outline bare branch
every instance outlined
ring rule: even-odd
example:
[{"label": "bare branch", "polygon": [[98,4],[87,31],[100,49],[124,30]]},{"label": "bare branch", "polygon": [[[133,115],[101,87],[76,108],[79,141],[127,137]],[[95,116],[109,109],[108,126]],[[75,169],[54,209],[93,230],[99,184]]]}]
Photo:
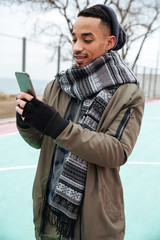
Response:
[{"label": "bare branch", "polygon": [[88,0],[86,0],[86,4],[85,4],[84,8],[88,8],[89,4],[90,6],[90,1]]},{"label": "bare branch", "polygon": [[[139,1],[135,0],[104,0],[100,3],[106,4],[114,8],[116,12],[120,22],[124,29],[127,33],[127,40],[126,44],[122,50],[122,56],[125,60],[135,42],[137,43],[136,48],[136,57],[134,61],[133,66],[134,67],[140,55],[145,42],[149,35],[156,31],[160,28],[159,20],[160,4],[158,8],[158,1],[152,0],[149,5],[147,0],[143,0]],[[53,45],[57,46],[57,42],[62,45],[67,48],[71,43],[70,34],[72,31],[73,26],[73,22],[76,17],[76,12],[78,12],[83,8],[89,7],[92,3],[97,1],[89,0],[77,0],[73,1],[69,0],[0,0],[0,4],[4,4],[9,6],[15,3],[21,5],[27,6],[27,9],[30,9],[30,12],[37,11],[37,8],[41,13],[52,12],[57,11],[64,18],[65,22],[63,28],[57,23],[55,18],[52,23],[38,21],[38,25],[40,30],[40,34],[47,35],[52,43],[51,45],[53,49]],[[135,41],[141,40],[140,44]]]},{"label": "bare branch", "polygon": [[136,63],[139,57],[141,50],[142,52],[142,48],[144,44],[144,43],[150,32],[151,28],[153,24],[156,20],[158,17],[159,13],[158,9],[156,9],[157,11],[154,18],[153,19],[148,27],[148,28],[145,35],[144,36],[143,40],[142,41],[139,49],[136,57],[132,66],[132,69],[134,69]]},{"label": "bare branch", "polygon": [[123,9],[121,9],[121,15],[122,19],[121,20],[121,24],[123,24],[123,23],[130,11],[132,4],[134,1],[135,0],[130,0],[126,9],[123,15]]},{"label": "bare branch", "polygon": [[78,0],[75,0],[76,6],[76,7],[80,12],[80,8]]},{"label": "bare branch", "polygon": [[102,3],[106,5],[107,3],[108,5],[111,4],[111,1],[106,0]]}]

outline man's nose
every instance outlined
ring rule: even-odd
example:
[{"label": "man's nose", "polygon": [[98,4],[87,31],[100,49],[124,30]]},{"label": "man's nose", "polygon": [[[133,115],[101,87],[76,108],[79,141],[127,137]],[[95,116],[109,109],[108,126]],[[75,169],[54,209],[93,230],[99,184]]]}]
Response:
[{"label": "man's nose", "polygon": [[73,45],[73,52],[79,52],[83,51],[83,45],[81,41],[76,41]]}]

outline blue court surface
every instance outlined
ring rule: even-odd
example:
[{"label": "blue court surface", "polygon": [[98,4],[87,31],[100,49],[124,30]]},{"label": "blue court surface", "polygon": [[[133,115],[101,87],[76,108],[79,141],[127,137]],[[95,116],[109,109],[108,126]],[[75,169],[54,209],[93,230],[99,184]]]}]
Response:
[{"label": "blue court surface", "polygon": [[[121,175],[124,193],[126,220],[126,231],[125,240],[160,240],[160,101],[159,101],[146,104],[144,116],[140,135],[132,154],[125,165],[121,167]],[[0,240],[34,240],[34,227],[32,219],[32,186],[39,154],[39,150],[33,149],[25,143],[18,133],[9,134],[0,136],[0,219]]]}]

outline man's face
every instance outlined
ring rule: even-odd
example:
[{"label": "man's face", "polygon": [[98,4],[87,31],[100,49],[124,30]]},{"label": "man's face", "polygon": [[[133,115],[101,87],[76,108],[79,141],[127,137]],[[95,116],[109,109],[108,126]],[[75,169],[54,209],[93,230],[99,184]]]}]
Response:
[{"label": "man's face", "polygon": [[82,67],[86,65],[92,61],[100,56],[105,54],[109,49],[107,46],[108,42],[108,37],[110,34],[110,30],[106,28],[105,31],[108,31],[106,38],[104,32],[104,27],[101,27],[100,22],[102,21],[98,18],[86,17],[79,16],[81,17],[78,17],[74,25],[72,35],[72,39],[73,43],[72,45],[74,58],[78,67]]}]

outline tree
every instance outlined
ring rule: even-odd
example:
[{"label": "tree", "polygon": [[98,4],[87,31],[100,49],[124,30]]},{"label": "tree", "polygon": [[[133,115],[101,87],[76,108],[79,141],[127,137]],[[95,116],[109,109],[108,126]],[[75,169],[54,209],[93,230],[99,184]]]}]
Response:
[{"label": "tree", "polygon": [[59,13],[61,17],[61,24],[53,17],[53,21],[49,22],[38,22],[38,33],[44,34],[50,36],[50,46],[54,47],[60,45],[63,49],[63,60],[68,59],[68,56],[71,56],[71,47],[69,46],[71,43],[71,34],[74,22],[78,12],[83,9],[92,5],[100,3],[109,5],[109,6],[113,7],[118,17],[120,23],[123,27],[127,34],[127,41],[125,46],[122,50],[122,57],[127,60],[131,50],[134,48],[134,59],[132,63],[132,67],[133,69],[140,55],[145,42],[149,35],[160,28],[159,20],[160,14],[160,5],[158,4],[158,0],[103,0],[99,1],[95,0],[36,0],[1,0],[1,3],[5,4],[9,4],[18,3],[26,6],[33,11],[39,11],[44,14],[47,12],[53,13],[53,16]]}]

